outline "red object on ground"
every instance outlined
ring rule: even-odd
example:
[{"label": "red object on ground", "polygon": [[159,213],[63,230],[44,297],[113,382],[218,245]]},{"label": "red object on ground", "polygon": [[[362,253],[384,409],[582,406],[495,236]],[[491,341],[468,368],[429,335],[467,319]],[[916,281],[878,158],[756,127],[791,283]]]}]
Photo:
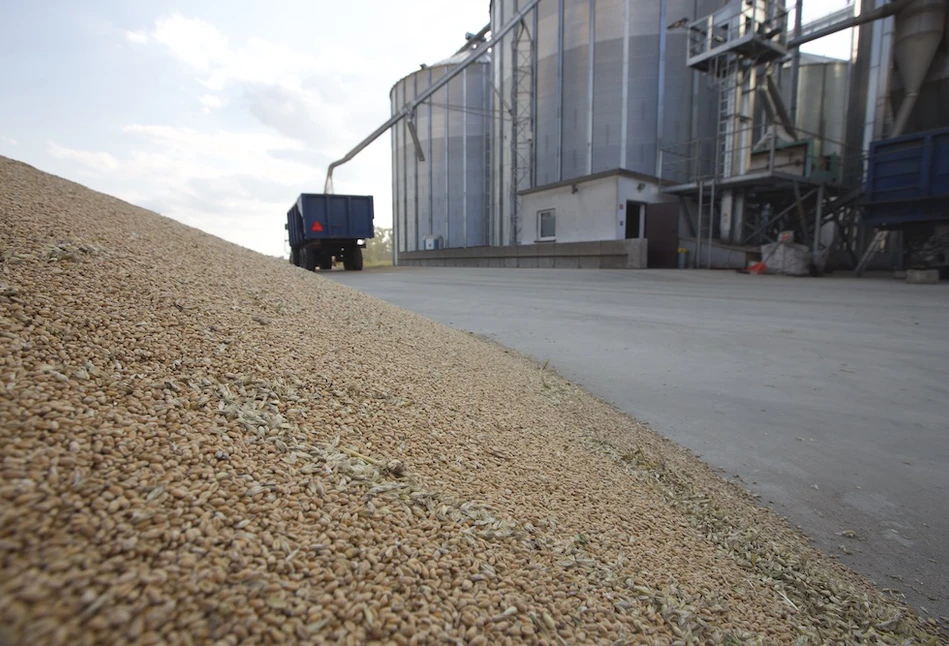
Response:
[{"label": "red object on ground", "polygon": [[760,262],[748,267],[749,273],[759,274],[763,273],[766,269],[766,265],[764,262]]}]

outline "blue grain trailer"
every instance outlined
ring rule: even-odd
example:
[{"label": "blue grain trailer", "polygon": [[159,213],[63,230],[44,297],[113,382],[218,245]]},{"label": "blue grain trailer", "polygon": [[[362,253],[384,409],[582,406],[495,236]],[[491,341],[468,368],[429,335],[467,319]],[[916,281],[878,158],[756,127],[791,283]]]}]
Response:
[{"label": "blue grain trailer", "polygon": [[863,218],[864,223],[879,230],[901,231],[902,258],[901,267],[906,268],[939,268],[945,275],[949,266],[949,127],[870,142],[868,159]]},{"label": "blue grain trailer", "polygon": [[870,143],[865,199],[864,221],[878,228],[901,228],[910,223],[949,222],[949,128],[874,141]]},{"label": "blue grain trailer", "polygon": [[363,270],[362,250],[367,239],[374,237],[374,216],[372,196],[335,195],[325,194],[301,194],[287,214],[287,228],[291,248],[290,263],[314,272],[317,267],[329,271],[333,266],[334,260],[342,263],[346,270]]}]

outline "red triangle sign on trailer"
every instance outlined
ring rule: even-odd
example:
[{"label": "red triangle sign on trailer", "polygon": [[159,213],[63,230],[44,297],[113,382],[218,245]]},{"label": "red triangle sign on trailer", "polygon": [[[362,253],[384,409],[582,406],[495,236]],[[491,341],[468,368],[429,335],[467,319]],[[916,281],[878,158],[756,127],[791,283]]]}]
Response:
[{"label": "red triangle sign on trailer", "polygon": [[320,222],[316,221],[315,220],[312,226],[311,225],[311,230],[315,232],[321,232],[323,231],[323,227]]}]

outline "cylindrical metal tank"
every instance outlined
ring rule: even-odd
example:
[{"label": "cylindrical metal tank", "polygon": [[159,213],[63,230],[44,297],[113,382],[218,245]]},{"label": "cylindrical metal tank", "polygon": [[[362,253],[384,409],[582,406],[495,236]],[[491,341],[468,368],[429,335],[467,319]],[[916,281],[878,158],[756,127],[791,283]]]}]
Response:
[{"label": "cylindrical metal tank", "polygon": [[890,136],[941,128],[949,125],[949,59],[946,49],[940,46],[944,41],[944,34],[949,26],[949,15],[945,0],[916,0],[896,16],[893,37],[893,59],[898,72],[891,81],[892,85],[890,100],[894,116]]},{"label": "cylindrical metal tank", "polygon": [[[517,188],[521,190],[620,168],[654,176],[658,175],[658,151],[686,145],[690,140],[715,137],[717,90],[686,66],[688,30],[681,27],[723,6],[723,0],[544,0],[524,19],[530,41],[515,46],[520,32],[516,28],[499,43],[492,44],[495,117],[492,138],[492,245],[522,242],[511,219],[513,199],[511,163],[529,144],[532,160],[531,176],[521,180]],[[515,138],[519,96],[517,79],[528,73],[533,88],[532,133]],[[494,30],[509,22],[526,0],[491,0],[491,22]]]},{"label": "cylindrical metal tank", "polygon": [[[850,65],[848,61],[801,52],[797,96],[797,116],[795,122],[800,137],[815,139],[818,143],[818,152],[825,155],[834,154],[843,156],[847,137],[847,111]],[[781,70],[780,86],[785,105],[790,105],[790,98],[792,79],[791,63],[786,63]]]},{"label": "cylindrical metal tank", "polygon": [[[903,134],[925,131],[949,126],[949,111],[945,107],[949,102],[949,52],[937,42],[937,47],[932,51],[934,36],[940,30],[943,44],[949,29],[949,11],[945,11],[945,2],[915,2],[894,18],[863,24],[858,31],[857,57],[851,80],[850,114],[862,118],[852,119],[848,127],[850,140],[866,149],[872,140],[892,136],[900,110],[907,94],[905,87],[908,71],[911,83],[918,83],[922,73],[922,85],[908,115],[904,115]],[[886,0],[861,0],[861,10],[865,12],[880,7]]]},{"label": "cylindrical metal tank", "polygon": [[[425,161],[420,161],[407,124],[404,120],[394,127],[392,136],[393,218],[396,245],[399,252],[423,250],[428,236],[440,236],[443,248],[485,246],[488,208],[487,185],[491,99],[490,64],[486,55],[466,69],[417,109],[414,121]],[[398,81],[390,91],[391,110],[394,115],[471,53],[466,51],[440,62],[422,68]]]},{"label": "cylindrical metal tank", "polygon": [[946,0],[915,0],[896,15],[893,51],[894,58],[902,83],[904,94],[895,117],[891,136],[898,136],[906,132],[918,100],[921,88],[933,62],[933,58],[943,40],[947,17]]}]

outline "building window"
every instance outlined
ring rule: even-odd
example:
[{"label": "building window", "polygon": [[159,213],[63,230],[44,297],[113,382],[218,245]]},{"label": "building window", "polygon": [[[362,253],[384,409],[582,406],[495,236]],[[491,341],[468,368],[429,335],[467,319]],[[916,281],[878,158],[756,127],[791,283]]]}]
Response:
[{"label": "building window", "polygon": [[537,241],[547,241],[556,239],[556,216],[554,210],[538,211],[537,225],[538,233]]}]

